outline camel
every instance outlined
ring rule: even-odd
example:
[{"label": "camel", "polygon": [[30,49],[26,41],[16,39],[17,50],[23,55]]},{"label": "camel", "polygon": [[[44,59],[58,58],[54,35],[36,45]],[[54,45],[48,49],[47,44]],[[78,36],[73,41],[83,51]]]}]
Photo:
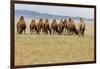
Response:
[{"label": "camel", "polygon": [[22,34],[23,30],[25,35],[26,26],[25,21],[23,16],[21,16],[17,24],[17,34]]},{"label": "camel", "polygon": [[54,19],[51,24],[51,29],[53,34],[57,32],[58,30],[57,21]]},{"label": "camel", "polygon": [[40,19],[37,25],[37,34],[40,34],[41,30],[42,32],[43,26],[43,19]]},{"label": "camel", "polygon": [[44,25],[43,29],[46,34],[48,34],[48,30],[51,35],[51,29],[49,24],[49,20],[47,19],[45,19]]},{"label": "camel", "polygon": [[58,33],[61,34],[62,34],[65,27],[65,23],[61,20],[63,19],[61,19],[58,25]]},{"label": "camel", "polygon": [[30,28],[30,34],[32,34],[32,33],[37,31],[37,27],[35,19],[31,21]]},{"label": "camel", "polygon": [[80,19],[79,27],[79,31],[82,36],[84,36],[85,28],[85,24],[82,17]]}]

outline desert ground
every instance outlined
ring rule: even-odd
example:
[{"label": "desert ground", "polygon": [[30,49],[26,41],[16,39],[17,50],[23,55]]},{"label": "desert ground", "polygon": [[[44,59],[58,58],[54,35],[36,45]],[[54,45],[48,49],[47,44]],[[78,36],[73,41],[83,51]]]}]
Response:
[{"label": "desert ground", "polygon": [[42,64],[59,63],[77,62],[92,61],[94,61],[94,25],[93,21],[92,23],[87,23],[86,21],[86,28],[85,35],[83,38],[82,36],[80,37],[77,35],[60,35],[54,34],[56,35],[49,35],[49,34],[47,35],[43,34],[39,35],[35,34],[31,35],[30,36],[29,29],[30,20],[26,20],[27,24],[26,34],[18,35],[16,33],[16,24],[18,20],[15,20],[15,65],[29,65]]}]

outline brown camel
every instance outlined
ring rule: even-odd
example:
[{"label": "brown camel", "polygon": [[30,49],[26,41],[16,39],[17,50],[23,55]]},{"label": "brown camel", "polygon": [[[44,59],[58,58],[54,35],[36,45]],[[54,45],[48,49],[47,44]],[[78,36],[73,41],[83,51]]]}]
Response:
[{"label": "brown camel", "polygon": [[54,19],[51,24],[51,29],[53,34],[57,32],[58,30],[57,21]]},{"label": "brown camel", "polygon": [[58,25],[58,33],[61,34],[62,34],[65,27],[65,23],[61,20],[63,19],[61,19]]},{"label": "brown camel", "polygon": [[85,28],[85,24],[82,17],[81,19],[80,17],[79,29],[80,34],[83,36],[84,36]]},{"label": "brown camel", "polygon": [[67,30],[68,33],[68,21],[66,19],[63,21],[64,26],[65,34]]},{"label": "brown camel", "polygon": [[65,19],[63,23],[64,23],[65,27],[65,33],[67,30],[67,34],[70,34],[71,30],[71,19],[70,17],[68,21]]},{"label": "brown camel", "polygon": [[68,34],[72,34],[75,33],[75,28],[76,30],[75,22],[71,19],[73,18],[69,18],[67,29],[68,29]]},{"label": "brown camel", "polygon": [[44,24],[43,29],[46,34],[48,34],[48,31],[51,35],[51,29],[49,24],[49,20],[47,19],[46,18]]},{"label": "brown camel", "polygon": [[41,30],[42,32],[43,26],[43,19],[40,19],[37,25],[37,34],[40,34]]},{"label": "brown camel", "polygon": [[30,34],[32,34],[32,33],[37,31],[37,27],[35,19],[31,21],[30,28]]},{"label": "brown camel", "polygon": [[75,29],[74,33],[78,35],[79,33],[79,27],[76,23],[75,28]]},{"label": "brown camel", "polygon": [[26,26],[25,21],[23,16],[21,16],[17,24],[17,34],[22,34],[23,30],[25,35]]}]

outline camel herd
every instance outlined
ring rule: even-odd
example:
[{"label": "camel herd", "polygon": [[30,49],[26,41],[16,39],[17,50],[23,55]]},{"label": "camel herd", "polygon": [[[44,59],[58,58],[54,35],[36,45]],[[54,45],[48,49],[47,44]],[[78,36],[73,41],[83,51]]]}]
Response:
[{"label": "camel herd", "polygon": [[[39,19],[39,20],[37,23],[35,19],[31,21],[30,25],[29,26],[30,30],[30,34],[37,33],[39,35],[41,32],[47,34],[59,34],[59,35],[63,34],[63,32],[67,33],[68,35],[77,34],[75,35],[80,35],[84,36],[85,26],[85,24],[83,18],[80,18],[80,24],[79,22],[77,26],[76,24],[72,18],[70,17],[67,21],[66,19],[64,20],[61,19],[58,23],[56,19],[52,20],[51,24],[48,19],[42,20],[44,19]],[[25,35],[25,29],[26,31],[27,25],[26,24],[23,16],[22,15],[17,23],[17,34],[21,34],[24,33]]]}]

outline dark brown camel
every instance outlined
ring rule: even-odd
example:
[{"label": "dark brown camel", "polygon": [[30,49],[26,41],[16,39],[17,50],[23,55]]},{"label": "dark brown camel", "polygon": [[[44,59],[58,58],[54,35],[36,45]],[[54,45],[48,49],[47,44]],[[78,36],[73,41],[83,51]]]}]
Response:
[{"label": "dark brown camel", "polygon": [[22,34],[23,30],[25,35],[26,25],[24,19],[24,18],[25,17],[21,16],[17,24],[17,34]]}]

